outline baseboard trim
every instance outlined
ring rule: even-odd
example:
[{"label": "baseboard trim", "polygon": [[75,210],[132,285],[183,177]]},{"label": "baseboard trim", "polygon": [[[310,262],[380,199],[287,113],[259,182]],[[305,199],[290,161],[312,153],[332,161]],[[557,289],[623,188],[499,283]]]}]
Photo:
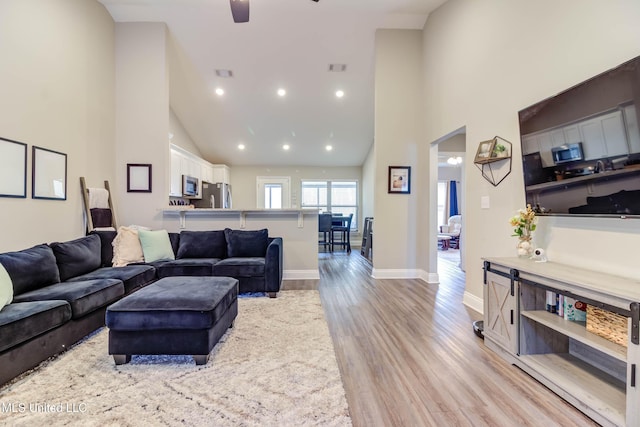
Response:
[{"label": "baseboard trim", "polygon": [[419,270],[420,274],[419,278],[426,282],[430,284],[439,284],[439,277],[438,273],[430,273],[428,272],[423,270]]},{"label": "baseboard trim", "polygon": [[463,295],[463,304],[468,307],[481,314],[483,314],[484,310],[484,304],[483,299],[476,296],[466,291],[465,291]]},{"label": "baseboard trim", "polygon": [[319,270],[315,269],[316,270],[283,270],[283,280],[315,280],[320,279]]},{"label": "baseboard trim", "polygon": [[438,275],[434,273],[429,273],[420,269],[379,269],[373,268],[371,275],[373,279],[419,279],[430,284],[434,284],[438,283]]}]

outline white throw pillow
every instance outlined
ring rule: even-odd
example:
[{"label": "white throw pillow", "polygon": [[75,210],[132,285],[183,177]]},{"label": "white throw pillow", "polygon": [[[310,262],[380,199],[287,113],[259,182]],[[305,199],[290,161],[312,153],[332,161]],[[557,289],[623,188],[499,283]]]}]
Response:
[{"label": "white throw pillow", "polygon": [[5,306],[11,303],[13,299],[13,288],[12,281],[8,273],[2,264],[0,264],[0,310]]},{"label": "white throw pillow", "polygon": [[137,229],[130,227],[122,226],[118,228],[118,232],[112,243],[113,247],[113,267],[121,267],[131,263],[144,262],[144,257],[142,247],[139,238]]}]

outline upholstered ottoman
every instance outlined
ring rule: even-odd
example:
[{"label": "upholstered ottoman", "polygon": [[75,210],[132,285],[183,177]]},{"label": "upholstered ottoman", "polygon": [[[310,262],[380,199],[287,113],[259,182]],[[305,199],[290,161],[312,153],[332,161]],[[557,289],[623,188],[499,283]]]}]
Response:
[{"label": "upholstered ottoman", "polygon": [[132,354],[145,355],[174,355],[191,354],[197,365],[206,364],[210,352],[228,328],[232,327],[237,311],[238,280],[230,277],[179,277],[164,278],[125,297],[107,308],[106,315],[106,324],[109,329],[109,354],[113,355],[116,365],[128,363]]}]

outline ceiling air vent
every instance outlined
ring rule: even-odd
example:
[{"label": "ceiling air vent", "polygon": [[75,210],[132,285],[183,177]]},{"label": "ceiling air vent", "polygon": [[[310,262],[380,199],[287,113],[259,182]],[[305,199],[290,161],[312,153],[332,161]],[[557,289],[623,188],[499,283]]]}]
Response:
[{"label": "ceiling air vent", "polygon": [[233,72],[230,70],[220,69],[216,69],[215,72],[218,77],[226,78],[230,78],[233,77]]},{"label": "ceiling air vent", "polygon": [[347,67],[346,64],[329,64],[328,72],[345,72]]}]

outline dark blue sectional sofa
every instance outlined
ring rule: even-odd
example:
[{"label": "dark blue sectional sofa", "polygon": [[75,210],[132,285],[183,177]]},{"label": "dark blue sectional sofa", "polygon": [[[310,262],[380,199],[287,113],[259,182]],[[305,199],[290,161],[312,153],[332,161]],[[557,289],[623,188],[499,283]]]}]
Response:
[{"label": "dark blue sectional sofa", "polygon": [[20,251],[0,254],[0,261],[11,278],[14,290],[13,302],[0,310],[0,385],[6,382],[51,356],[63,351],[83,337],[105,324],[105,309],[113,302],[163,277],[180,276],[226,276],[238,279],[240,293],[263,292],[275,298],[282,282],[283,265],[282,238],[268,236],[267,230],[248,231],[227,229],[218,231],[186,231],[168,234],[176,259],[129,265],[122,267],[112,267],[114,231],[93,232],[87,236],[69,242],[44,244]]}]

